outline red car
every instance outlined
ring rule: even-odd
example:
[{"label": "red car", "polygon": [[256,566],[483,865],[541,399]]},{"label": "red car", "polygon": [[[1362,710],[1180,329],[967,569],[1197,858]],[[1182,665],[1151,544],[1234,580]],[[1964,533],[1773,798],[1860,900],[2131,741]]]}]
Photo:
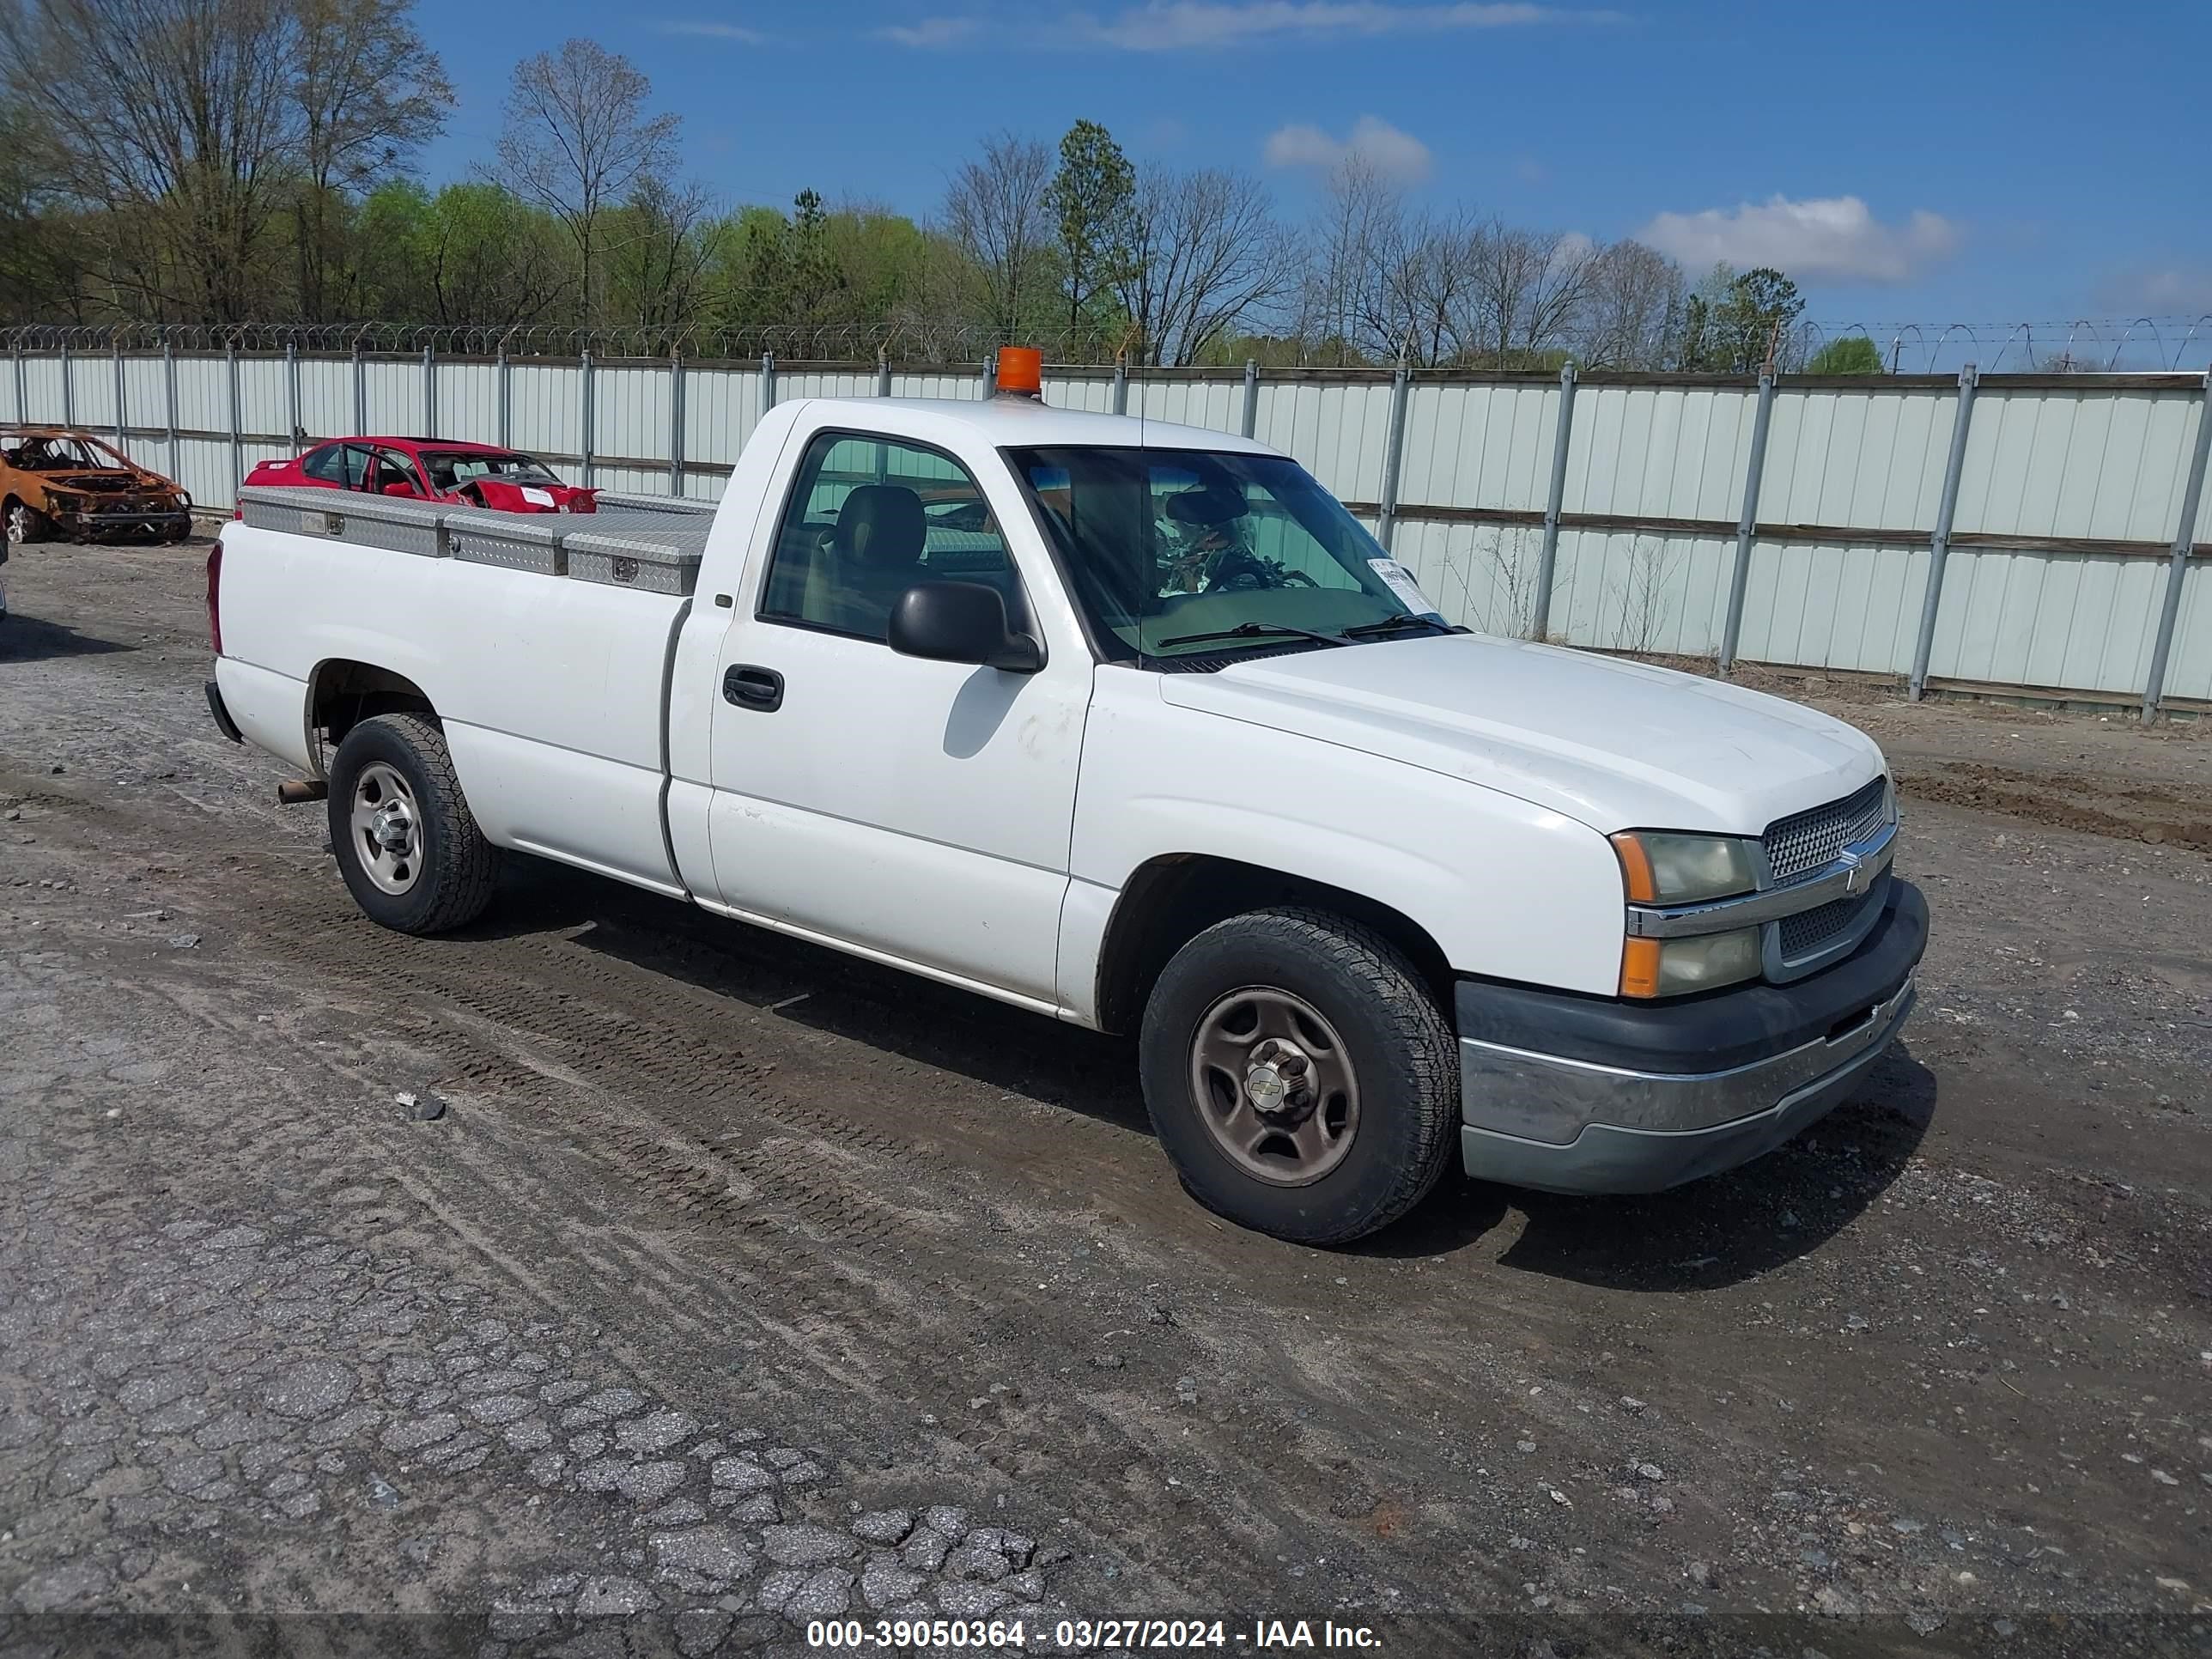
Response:
[{"label": "red car", "polygon": [[441,501],[518,513],[591,513],[596,510],[597,489],[564,483],[544,463],[526,454],[494,446],[425,438],[353,437],[331,440],[293,459],[259,463],[245,480],[247,484],[341,489],[410,499]]}]

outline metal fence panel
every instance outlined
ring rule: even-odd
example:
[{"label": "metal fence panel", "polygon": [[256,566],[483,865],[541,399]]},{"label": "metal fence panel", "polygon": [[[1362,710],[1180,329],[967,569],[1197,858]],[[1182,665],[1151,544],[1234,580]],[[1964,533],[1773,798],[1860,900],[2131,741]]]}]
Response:
[{"label": "metal fence panel", "polygon": [[435,431],[424,435],[466,438],[477,441],[498,441],[498,372],[495,364],[477,361],[440,362],[435,368],[437,418]]},{"label": "metal fence panel", "polygon": [[2199,561],[2188,570],[2185,581],[2182,605],[2166,689],[2167,696],[2212,701],[2212,561]]},{"label": "metal fence panel", "polygon": [[1261,380],[1254,435],[1257,441],[1289,453],[1307,467],[1324,486],[1345,500],[1372,504],[1382,498],[1391,393],[1388,380],[1374,383]]},{"label": "metal fence panel", "polygon": [[[1948,449],[1957,411],[1956,392],[1920,390],[1876,392],[1777,390],[1759,497],[1759,517],[1765,522],[1905,530],[1932,527],[1937,515]],[[1735,511],[1732,496],[1723,511]]]},{"label": "metal fence panel", "polygon": [[1984,385],[1978,394],[1960,484],[1956,529],[1962,533],[1978,532],[2046,537],[2094,537],[2168,542],[2176,529],[2198,397],[2178,392],[2005,391]]},{"label": "metal fence panel", "polygon": [[1910,668],[1930,556],[1927,549],[1844,543],[1771,542],[1756,541],[1747,580],[1740,653],[1748,660],[1812,667],[1903,674]]},{"label": "metal fence panel", "polygon": [[[761,380],[759,370],[719,368],[686,369],[684,453],[688,466],[729,467],[735,462],[758,418]],[[720,474],[714,474],[714,488],[720,489]]]},{"label": "metal fence panel", "polygon": [[[627,363],[595,366],[593,374],[592,450],[594,456],[667,460],[672,380],[665,364]],[[605,468],[597,468],[593,480],[602,487],[611,487]],[[663,473],[659,488],[665,490],[667,479]]]},{"label": "metal fence panel", "polygon": [[[1547,637],[1559,642],[1606,650],[1705,655],[1717,651],[1724,620],[1734,542],[1726,537],[1565,531],[1560,536]],[[1540,531],[1521,532],[1532,549],[1540,542]]]},{"label": "metal fence panel", "polygon": [[582,454],[581,396],[582,375],[578,366],[514,362],[509,368],[510,441],[519,449],[547,456],[575,457]]},{"label": "metal fence panel", "polygon": [[1938,618],[1932,671],[1936,675],[1973,681],[2092,690],[2138,690],[2144,683],[2166,579],[2165,560],[1954,546]]},{"label": "metal fence panel", "polygon": [[343,430],[349,435],[449,435],[419,433],[425,415],[422,372],[420,357],[386,358],[367,358],[363,363],[364,406],[360,432],[354,431],[350,416]]},{"label": "metal fence panel", "polygon": [[340,436],[356,435],[353,365],[350,358],[304,357],[299,361],[297,370],[300,388],[301,422],[309,442]]},{"label": "metal fence panel", "polygon": [[[1735,518],[1741,499],[1755,394],[1735,389],[1583,385],[1577,388],[1563,508],[1564,512],[1725,520]],[[1530,457],[1534,465],[1515,468],[1516,506],[1540,510],[1553,447],[1547,438]],[[1554,429],[1559,391],[1523,388],[1522,398],[1541,396],[1542,410],[1513,410],[1513,424],[1533,437]]]}]

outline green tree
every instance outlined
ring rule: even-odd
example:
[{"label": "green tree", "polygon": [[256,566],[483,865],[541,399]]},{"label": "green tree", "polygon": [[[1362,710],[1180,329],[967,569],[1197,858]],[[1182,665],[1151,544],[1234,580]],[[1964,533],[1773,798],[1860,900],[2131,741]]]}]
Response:
[{"label": "green tree", "polygon": [[1128,274],[1136,183],[1134,169],[1105,127],[1080,118],[1064,134],[1059,147],[1059,165],[1050,185],[1048,204],[1058,230],[1061,282],[1071,342],[1084,337],[1088,323],[1095,332],[1100,301],[1108,299]]},{"label": "green tree", "polygon": [[1881,349],[1869,337],[1851,335],[1828,343],[1805,364],[1805,372],[1818,374],[1877,374],[1886,372],[1886,363]]},{"label": "green tree", "polygon": [[1721,263],[1699,283],[1685,305],[1680,367],[1692,371],[1731,374],[1755,374],[1773,353],[1778,360],[1789,348],[1790,331],[1806,307],[1796,283],[1778,270],[1765,266],[1739,274]]}]

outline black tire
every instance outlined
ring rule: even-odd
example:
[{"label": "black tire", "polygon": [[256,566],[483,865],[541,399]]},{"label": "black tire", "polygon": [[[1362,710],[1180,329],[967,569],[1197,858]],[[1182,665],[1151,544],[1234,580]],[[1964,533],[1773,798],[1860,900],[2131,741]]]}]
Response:
[{"label": "black tire", "polygon": [[[331,845],[347,886],[364,914],[384,927],[410,934],[430,935],[463,927],[480,915],[491,898],[497,866],[497,850],[484,838],[465,799],[441,729],[430,717],[413,713],[373,716],[351,727],[339,744],[330,772],[327,805]],[[365,773],[376,767],[398,774],[412,798],[408,816],[419,830],[404,866],[405,890],[392,892],[372,874],[371,852],[355,826],[356,795]]]},{"label": "black tire", "polygon": [[[1186,1188],[1204,1205],[1230,1220],[1278,1237],[1310,1245],[1345,1244],[1386,1226],[1413,1207],[1436,1185],[1455,1144],[1460,1103],[1457,1047],[1451,1027],[1427,986],[1401,951],[1378,933],[1342,917],[1299,908],[1240,914],[1200,933],[1173,957],[1152,991],[1142,1022],[1139,1060],[1144,1092],[1155,1131]],[[1333,1027],[1356,1085],[1357,1116],[1340,1161],[1304,1185],[1275,1184],[1243,1166],[1206,1125],[1193,1056],[1210,1015],[1244,989],[1300,1000]]]}]

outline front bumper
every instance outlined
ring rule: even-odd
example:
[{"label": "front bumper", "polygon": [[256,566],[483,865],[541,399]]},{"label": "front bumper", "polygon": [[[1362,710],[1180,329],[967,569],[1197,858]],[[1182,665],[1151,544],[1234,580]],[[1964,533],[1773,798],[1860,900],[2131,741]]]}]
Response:
[{"label": "front bumper", "polygon": [[88,539],[98,540],[134,536],[161,538],[188,536],[193,524],[189,509],[182,507],[154,511],[87,510],[54,514],[54,522],[67,533]]},{"label": "front bumper", "polygon": [[1639,1004],[1463,981],[1457,994],[1462,1079],[1462,1164],[1472,1176],[1571,1194],[1654,1192],[1743,1164],[1779,1146],[1844,1098],[1899,1031],[1916,999],[1915,971],[1927,943],[1927,906],[1917,887],[1894,879],[1880,919],[1849,958],[1790,985],[1755,984],[1679,1004]]}]

